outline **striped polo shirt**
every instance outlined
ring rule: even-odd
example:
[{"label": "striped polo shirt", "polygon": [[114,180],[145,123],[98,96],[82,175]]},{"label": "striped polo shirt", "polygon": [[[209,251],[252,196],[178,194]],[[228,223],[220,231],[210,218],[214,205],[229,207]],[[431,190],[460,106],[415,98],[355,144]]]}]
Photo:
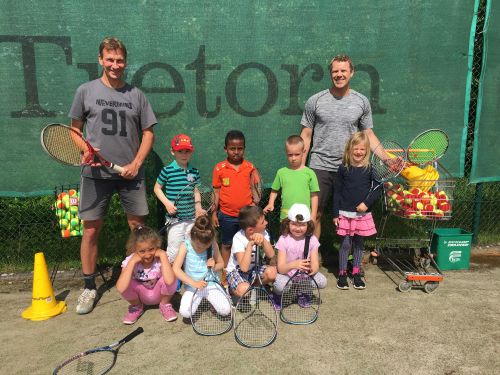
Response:
[{"label": "striped polo shirt", "polygon": [[[186,170],[179,166],[175,160],[173,162],[162,169],[157,179],[157,183],[161,185],[167,198],[177,206],[177,213],[176,217],[180,219],[191,219],[195,217],[194,192],[194,184],[199,182],[200,178],[199,170],[188,164],[188,166]],[[167,217],[169,216],[167,212]]]}]

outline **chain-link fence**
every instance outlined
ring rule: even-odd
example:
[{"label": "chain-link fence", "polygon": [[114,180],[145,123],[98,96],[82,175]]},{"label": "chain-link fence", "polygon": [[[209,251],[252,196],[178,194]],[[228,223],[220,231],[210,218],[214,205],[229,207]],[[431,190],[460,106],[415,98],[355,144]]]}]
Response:
[{"label": "chain-link fence", "polygon": [[[49,263],[64,262],[77,265],[79,261],[79,253],[80,237],[61,238],[58,221],[53,209],[56,198],[54,194],[49,196],[21,198],[0,198],[0,269],[4,272],[21,268],[30,268],[34,252],[43,251]],[[474,132],[475,126],[479,84],[482,66],[483,40],[487,0],[481,0],[478,11],[473,61],[469,118],[467,137],[467,147],[464,166],[465,176],[457,181],[455,191],[452,220],[438,221],[438,226],[457,227],[473,232],[475,243],[488,244],[500,242],[500,223],[496,215],[500,210],[500,182],[490,183],[470,184],[469,179],[472,163]],[[118,201],[114,198],[99,243],[101,263],[120,261],[123,256],[125,243],[128,231],[126,219]],[[149,205],[151,213],[148,218],[148,225],[159,228],[162,224],[163,210],[159,205],[153,193],[149,190]],[[321,240],[323,253],[336,246],[336,237],[333,230],[324,229]],[[149,181],[154,181],[160,168],[159,161],[149,158]],[[273,236],[277,238],[278,216],[277,210],[269,218]],[[324,216],[323,228],[331,228],[331,218]],[[380,216],[380,208],[376,208],[374,214]]]}]

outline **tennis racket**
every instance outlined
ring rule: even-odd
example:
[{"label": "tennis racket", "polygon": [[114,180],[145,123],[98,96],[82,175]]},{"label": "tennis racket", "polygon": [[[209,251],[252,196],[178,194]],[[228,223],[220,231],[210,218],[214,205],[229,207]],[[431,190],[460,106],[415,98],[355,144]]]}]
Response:
[{"label": "tennis racket", "polygon": [[262,199],[263,193],[263,181],[260,173],[258,169],[254,167],[250,174],[250,187],[252,196],[252,200],[255,205],[259,205]]},{"label": "tennis racket", "polygon": [[263,284],[260,275],[260,247],[254,246],[254,252],[255,265],[254,270],[255,274],[250,287],[238,301],[235,311],[234,322],[234,330],[236,341],[245,347],[254,348],[259,348],[268,346],[277,338],[277,314],[270,296]]},{"label": "tennis racket", "polygon": [[140,327],[122,339],[110,345],[96,348],[77,354],[68,359],[54,369],[53,375],[75,374],[80,373],[97,375],[108,373],[116,363],[118,351],[122,345],[130,341],[144,331],[142,327]]},{"label": "tennis racket", "polygon": [[399,175],[406,165],[406,150],[396,142],[392,141],[382,141],[374,150],[371,157],[371,165],[373,177],[376,182],[373,182],[369,192],[367,198],[371,195],[387,181],[395,178]]},{"label": "tennis racket", "polygon": [[201,204],[201,208],[208,216],[215,209],[215,195],[212,188],[198,181],[195,181],[187,185],[179,191],[174,201],[174,206],[178,209],[174,215],[167,214],[165,220],[165,225],[159,230],[160,234],[168,234],[168,230],[174,225],[181,222],[192,221],[194,222],[196,211],[196,204]]},{"label": "tennis racket", "polygon": [[[281,299],[281,308],[280,317],[283,322],[296,325],[303,325],[310,324],[316,321],[318,317],[320,304],[320,296],[319,289],[315,280],[305,271],[298,269],[293,275],[284,287]],[[303,259],[308,259],[309,252],[310,236],[306,236]]]},{"label": "tennis racket", "polygon": [[[218,277],[210,266],[203,279],[207,282],[207,287],[200,289],[196,289],[191,304],[191,323],[195,332],[204,336],[214,336],[223,334],[229,331],[233,327],[232,304],[231,299],[221,284]],[[212,258],[212,246],[207,251],[207,260]]]},{"label": "tennis racket", "polygon": [[446,152],[449,145],[449,139],[446,133],[438,129],[430,129],[423,132],[413,139],[408,147],[407,155],[408,160],[413,163],[419,165],[430,163],[439,160]]},{"label": "tennis racket", "polygon": [[91,146],[89,142],[84,138],[82,133],[76,128],[61,124],[54,123],[46,126],[42,129],[41,136],[41,143],[43,148],[49,156],[66,165],[75,166],[80,166],[83,164],[93,166],[104,166],[112,169],[120,173],[124,170],[122,167],[112,163],[103,158],[101,154]]}]

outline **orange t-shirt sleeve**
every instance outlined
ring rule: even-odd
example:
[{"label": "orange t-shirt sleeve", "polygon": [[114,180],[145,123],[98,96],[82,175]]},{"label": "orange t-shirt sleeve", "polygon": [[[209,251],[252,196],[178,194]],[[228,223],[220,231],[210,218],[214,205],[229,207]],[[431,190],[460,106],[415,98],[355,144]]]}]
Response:
[{"label": "orange t-shirt sleeve", "polygon": [[212,187],[217,189],[221,187],[221,185],[219,173],[219,164],[217,164],[214,168],[212,176]]}]

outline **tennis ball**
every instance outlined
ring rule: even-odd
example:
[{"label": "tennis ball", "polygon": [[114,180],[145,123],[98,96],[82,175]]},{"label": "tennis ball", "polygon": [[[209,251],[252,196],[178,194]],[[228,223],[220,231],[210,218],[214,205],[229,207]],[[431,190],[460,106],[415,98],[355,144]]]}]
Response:
[{"label": "tennis ball", "polygon": [[71,235],[70,231],[65,229],[66,230],[61,230],[61,236],[64,238],[70,237]]},{"label": "tennis ball", "polygon": [[64,218],[64,217],[66,213],[67,212],[63,209],[56,209],[56,216],[60,218]]},{"label": "tennis ball", "polygon": [[75,196],[77,195],[77,191],[74,189],[70,189],[68,192],[68,193],[70,197]]},{"label": "tennis ball", "polygon": [[60,209],[64,209],[65,207],[65,205],[62,200],[58,199],[55,204],[55,207]]},{"label": "tennis ball", "polygon": [[79,236],[80,234],[81,233],[77,230],[71,230],[70,233],[71,236]]},{"label": "tennis ball", "polygon": [[70,206],[70,211],[71,215],[76,216],[78,213],[78,206]]},{"label": "tennis ball", "polygon": [[68,226],[68,222],[69,223],[67,219],[63,218],[62,218],[59,220],[59,224],[60,228],[64,228],[64,229]]},{"label": "tennis ball", "polygon": [[69,210],[67,211],[65,211],[64,218],[69,221],[71,220],[71,214]]},{"label": "tennis ball", "polygon": [[57,197],[59,199],[61,199],[66,195],[68,194],[66,192],[62,192],[58,194]]},{"label": "tennis ball", "polygon": [[64,204],[65,208],[68,209],[70,205],[70,202],[69,195],[65,195],[61,200]]},{"label": "tennis ball", "polygon": [[80,222],[78,218],[72,218],[70,222],[72,230],[73,229],[78,228],[80,224]]}]

